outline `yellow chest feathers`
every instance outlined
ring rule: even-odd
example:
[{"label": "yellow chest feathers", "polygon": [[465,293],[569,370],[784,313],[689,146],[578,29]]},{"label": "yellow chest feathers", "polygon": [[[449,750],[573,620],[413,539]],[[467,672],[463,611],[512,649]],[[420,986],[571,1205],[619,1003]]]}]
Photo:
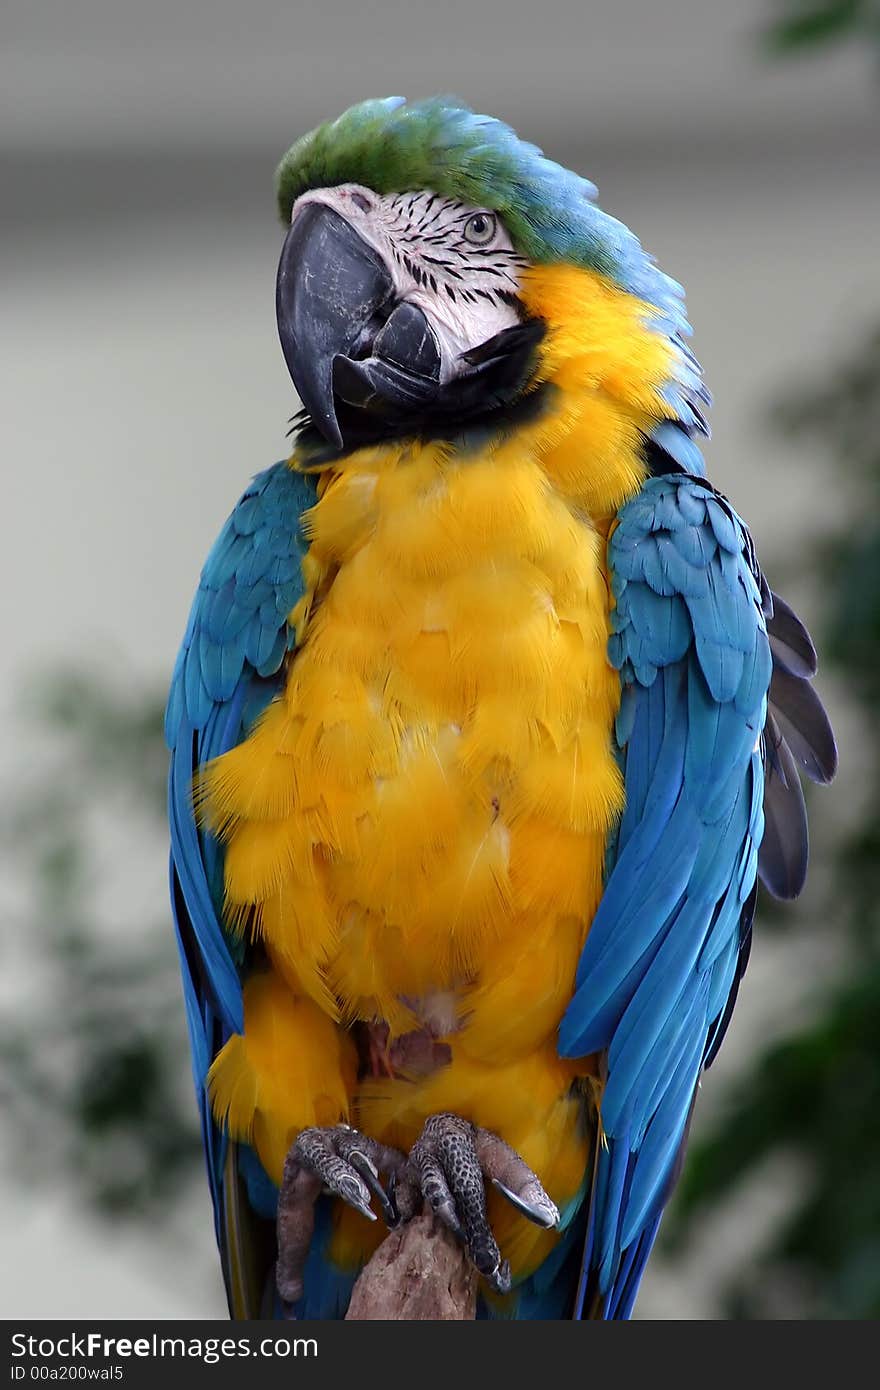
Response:
[{"label": "yellow chest feathers", "polygon": [[397,1032],[414,1026],[407,1003],[479,981],[488,955],[495,975],[508,951],[562,949],[567,986],[599,894],[606,836],[621,803],[620,778],[609,744],[619,684],[606,659],[608,603],[601,536],[558,495],[533,457],[448,460],[438,448],[422,448],[387,468],[365,460],[333,478],[306,523],[313,540],[306,567],[313,585],[299,615],[305,633],[281,694],[246,743],[215,766],[211,784],[214,801],[235,818],[227,853],[227,898],[234,910],[253,914],[280,970],[328,1008],[337,999],[347,1017],[386,1018]]},{"label": "yellow chest feathers", "polygon": [[[246,742],[212,766],[203,786],[208,817],[227,839],[226,890],[231,920],[261,935],[279,972],[333,1015],[389,1021],[394,1032],[407,1031],[426,998],[442,993],[459,1000],[470,1030],[480,1030],[481,1002],[491,976],[495,1011],[505,978],[519,979],[544,1033],[556,1025],[601,888],[606,836],[622,804],[622,786],[610,743],[620,684],[606,657],[609,596],[604,564],[607,518],[640,485],[639,432],[660,410],[632,356],[636,320],[627,319],[630,354],[575,376],[573,347],[550,335],[547,372],[557,383],[557,406],[536,425],[470,453],[442,444],[388,445],[354,454],[328,480],[305,525],[312,544],[304,568],[308,593],[293,615],[301,640],[283,689]],[[559,291],[558,277],[548,276],[542,292]],[[528,1002],[514,993],[506,1006],[520,1010]]]}]

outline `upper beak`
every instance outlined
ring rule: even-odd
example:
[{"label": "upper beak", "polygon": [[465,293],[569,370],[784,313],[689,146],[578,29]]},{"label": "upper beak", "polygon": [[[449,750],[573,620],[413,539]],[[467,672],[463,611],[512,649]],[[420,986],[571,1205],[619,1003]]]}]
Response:
[{"label": "upper beak", "polygon": [[286,236],[279,266],[276,291],[277,320],[283,353],[297,392],[316,426],[335,447],[342,448],[343,440],[335,408],[333,379],[335,358],[357,356],[360,349],[371,342],[393,299],[393,281],[379,254],[360,237],[343,217],[322,203],[309,203],[298,212]]}]

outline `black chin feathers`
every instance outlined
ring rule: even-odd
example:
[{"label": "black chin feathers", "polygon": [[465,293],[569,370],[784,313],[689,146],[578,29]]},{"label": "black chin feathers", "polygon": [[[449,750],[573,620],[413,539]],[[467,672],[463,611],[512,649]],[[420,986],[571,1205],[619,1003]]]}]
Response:
[{"label": "black chin feathers", "polygon": [[[547,330],[542,320],[531,318],[507,328],[462,356],[463,371],[447,383],[424,383],[427,389],[408,408],[404,402],[391,414],[385,404],[381,414],[371,414],[366,400],[355,405],[343,399],[336,399],[336,413],[345,442],[344,452],[388,439],[407,437],[422,439],[456,438],[474,431],[511,428],[526,421],[542,410],[548,389],[544,386],[528,389],[537,361],[536,351]],[[314,464],[340,456],[340,451],[329,446],[304,410],[290,421],[299,447]],[[347,384],[346,393],[351,395],[351,383]],[[389,363],[386,370],[394,371],[393,363]]]}]

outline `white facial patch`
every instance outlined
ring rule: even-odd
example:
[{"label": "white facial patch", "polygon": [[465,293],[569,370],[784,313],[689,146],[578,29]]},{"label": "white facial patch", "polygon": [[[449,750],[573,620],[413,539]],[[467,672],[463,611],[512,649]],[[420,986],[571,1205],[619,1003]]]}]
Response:
[{"label": "white facial patch", "polygon": [[294,204],[291,221],[308,204],[321,203],[338,213],[381,256],[392,277],[398,299],[414,304],[425,314],[437,338],[441,353],[441,381],[448,381],[461,371],[460,356],[522,320],[516,303],[520,285],[519,272],[528,262],[516,252],[498,214],[426,191],[380,195],[361,185],[350,184],[305,192]]}]

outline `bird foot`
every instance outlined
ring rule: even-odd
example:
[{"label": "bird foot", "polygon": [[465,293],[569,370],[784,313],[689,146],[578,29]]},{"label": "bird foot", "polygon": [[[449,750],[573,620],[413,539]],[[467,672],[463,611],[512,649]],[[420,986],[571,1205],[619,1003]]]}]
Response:
[{"label": "bird foot", "polygon": [[[547,1230],[558,1224],[559,1212],[534,1172],[500,1136],[446,1111],[429,1117],[407,1157],[343,1124],[330,1128],[302,1130],[287,1155],[278,1206],[276,1284],[287,1315],[303,1294],[303,1274],[314,1229],[314,1205],[323,1191],[337,1196],[371,1220],[377,1220],[370,1201],[374,1198],[387,1225],[392,1229],[426,1208],[462,1241],[472,1263],[494,1291],[503,1294],[511,1289],[511,1269],[501,1254],[487,1215],[485,1183],[489,1181],[524,1217]],[[388,1174],[388,1190],[381,1184],[380,1173]]]},{"label": "bird foot", "polygon": [[423,1203],[463,1241],[473,1264],[495,1292],[504,1294],[512,1287],[509,1263],[503,1259],[487,1217],[485,1183],[487,1179],[521,1213],[536,1224],[548,1229],[558,1224],[559,1212],[533,1171],[497,1134],[479,1127],[449,1112],[429,1117],[402,1170],[395,1172],[394,1201],[402,1221],[413,1217]]},{"label": "bird foot", "polygon": [[303,1273],[314,1229],[314,1210],[317,1199],[324,1191],[337,1196],[372,1221],[378,1219],[370,1204],[374,1197],[387,1224],[394,1228],[399,1219],[395,1205],[380,1181],[380,1171],[393,1175],[403,1170],[406,1161],[404,1155],[371,1139],[344,1123],[330,1128],[310,1128],[302,1130],[287,1155],[279,1198],[277,1222],[278,1250],[276,1281],[279,1295],[287,1309],[301,1298],[303,1291]]}]

